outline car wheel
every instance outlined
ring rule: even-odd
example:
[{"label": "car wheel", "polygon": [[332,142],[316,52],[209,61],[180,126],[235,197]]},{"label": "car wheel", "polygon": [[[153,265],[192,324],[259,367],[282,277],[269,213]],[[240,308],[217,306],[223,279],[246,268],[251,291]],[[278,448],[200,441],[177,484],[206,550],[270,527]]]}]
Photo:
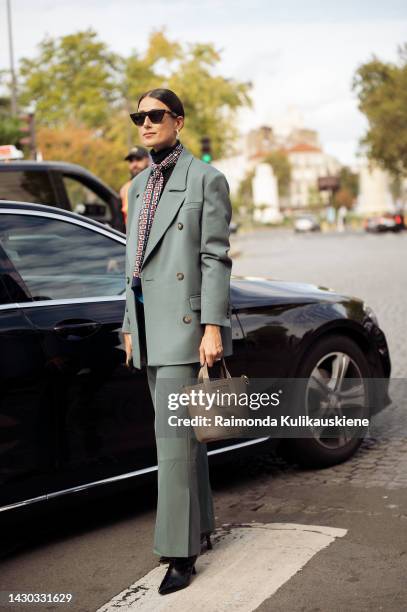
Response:
[{"label": "car wheel", "polygon": [[[304,413],[312,418],[337,415],[354,418],[369,418],[371,393],[369,384],[370,370],[366,357],[355,341],[345,336],[333,335],[321,339],[305,356],[295,377],[307,379],[304,401]],[[311,467],[328,467],[345,461],[355,453],[362,441],[367,428],[359,430],[343,427],[310,429],[310,437],[285,440],[282,444],[291,459],[304,466]]]}]

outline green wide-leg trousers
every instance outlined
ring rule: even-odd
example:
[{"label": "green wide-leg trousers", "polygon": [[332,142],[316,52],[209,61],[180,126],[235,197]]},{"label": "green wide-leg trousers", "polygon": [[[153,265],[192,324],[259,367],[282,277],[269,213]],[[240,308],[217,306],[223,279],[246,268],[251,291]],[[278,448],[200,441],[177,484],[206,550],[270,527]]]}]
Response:
[{"label": "green wide-leg trousers", "polygon": [[186,407],[180,407],[172,413],[168,408],[168,391],[182,393],[182,384],[191,384],[196,378],[201,364],[196,363],[162,366],[147,366],[148,382],[155,411],[155,422],[158,468],[158,498],[153,550],[156,554],[174,557],[185,557],[200,554],[200,534],[213,531],[215,526],[213,502],[209,477],[207,450],[206,444],[198,442],[192,428],[183,428],[177,438],[173,429],[166,437],[162,423],[171,414],[188,417]]}]

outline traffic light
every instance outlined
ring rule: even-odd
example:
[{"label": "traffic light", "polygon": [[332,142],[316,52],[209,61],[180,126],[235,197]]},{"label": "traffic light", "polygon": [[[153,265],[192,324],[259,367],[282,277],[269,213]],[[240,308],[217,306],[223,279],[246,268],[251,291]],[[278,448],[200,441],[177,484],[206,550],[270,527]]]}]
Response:
[{"label": "traffic light", "polygon": [[20,115],[20,119],[22,123],[20,127],[20,131],[27,135],[19,139],[19,144],[23,145],[28,146],[30,150],[30,154],[33,159],[36,159],[36,145],[35,122],[35,116],[33,112],[29,112],[23,115]]},{"label": "traffic light", "polygon": [[209,163],[212,161],[211,140],[209,137],[202,137],[201,140],[201,160],[205,162],[205,163]]}]

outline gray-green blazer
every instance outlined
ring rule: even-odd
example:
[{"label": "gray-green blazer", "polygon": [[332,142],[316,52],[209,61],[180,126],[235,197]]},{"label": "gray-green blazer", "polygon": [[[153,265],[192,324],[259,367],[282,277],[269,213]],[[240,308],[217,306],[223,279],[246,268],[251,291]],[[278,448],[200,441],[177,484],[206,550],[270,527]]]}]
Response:
[{"label": "gray-green blazer", "polygon": [[[196,158],[184,147],[172,173],[165,186],[156,210],[141,269],[141,279],[144,304],[148,365],[166,365],[190,363],[199,361],[199,346],[207,323],[220,325],[224,356],[232,355],[232,340],[230,298],[230,281],[232,261],[229,255],[229,225],[232,213],[227,180],[220,171]],[[132,180],[128,194],[127,240],[126,255],[126,304],[122,330],[132,334],[133,364],[138,369],[142,368],[135,299],[131,284],[138,239],[138,220],[144,191],[152,168],[146,168]]]}]

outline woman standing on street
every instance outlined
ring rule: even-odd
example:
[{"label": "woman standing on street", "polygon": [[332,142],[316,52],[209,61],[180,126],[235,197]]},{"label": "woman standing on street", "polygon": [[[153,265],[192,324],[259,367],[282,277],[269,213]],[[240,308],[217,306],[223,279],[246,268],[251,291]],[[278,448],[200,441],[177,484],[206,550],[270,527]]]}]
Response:
[{"label": "woman standing on street", "polygon": [[[139,98],[137,111],[131,114],[144,146],[150,147],[153,164],[134,178],[128,193],[128,209],[126,263],[126,306],[123,324],[127,365],[131,359],[135,368],[146,366],[149,387],[156,415],[155,424],[158,467],[158,498],[153,551],[170,564],[158,591],[163,595],[188,586],[205,536],[210,547],[209,535],[215,528],[213,504],[209,477],[206,445],[198,442],[191,427],[187,434],[163,436],[158,424],[168,416],[168,394],[160,392],[159,383],[171,379],[171,392],[182,392],[182,385],[196,381],[200,366],[206,363],[210,367],[222,357],[233,354],[230,315],[230,279],[232,262],[229,256],[229,225],[232,215],[228,183],[222,173],[193,156],[177,138],[184,125],[184,107],[178,96],[169,89],[152,89]],[[181,405],[176,412],[177,417],[189,416]]]}]

